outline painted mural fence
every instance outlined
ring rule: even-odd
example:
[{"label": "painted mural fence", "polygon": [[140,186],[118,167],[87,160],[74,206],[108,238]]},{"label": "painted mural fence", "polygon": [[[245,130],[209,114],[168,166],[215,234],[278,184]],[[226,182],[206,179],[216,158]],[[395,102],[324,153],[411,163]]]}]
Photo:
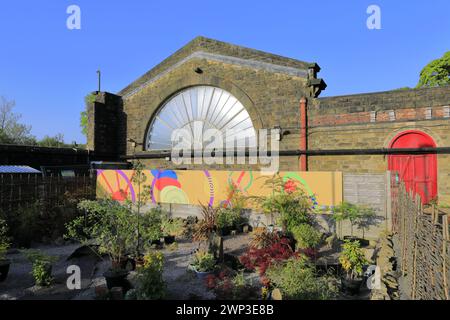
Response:
[{"label": "painted mural fence", "polygon": [[[265,182],[273,177],[250,171],[219,171],[197,170],[144,170],[143,172],[147,177],[145,185],[152,188],[146,188],[150,194],[145,196],[154,204],[164,203],[194,205],[205,204],[216,206],[226,204],[232,196],[230,189],[237,189],[247,196],[259,196],[270,195],[273,191]],[[292,181],[309,195],[313,201],[316,208],[326,210],[339,204],[343,197],[343,183],[342,172],[280,172],[279,174],[283,181]],[[138,197],[138,188],[132,181],[134,170],[97,170],[97,198],[110,198],[120,201],[130,200],[135,202]],[[144,190],[142,184],[140,190]]]}]

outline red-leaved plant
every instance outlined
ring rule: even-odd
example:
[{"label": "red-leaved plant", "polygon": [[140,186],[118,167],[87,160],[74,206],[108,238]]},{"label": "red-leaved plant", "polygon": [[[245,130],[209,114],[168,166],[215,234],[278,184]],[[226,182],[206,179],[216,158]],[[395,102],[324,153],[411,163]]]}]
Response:
[{"label": "red-leaved plant", "polygon": [[275,243],[268,247],[259,249],[258,248],[250,247],[247,252],[240,257],[240,261],[244,266],[248,270],[254,271],[254,270],[258,271],[258,272],[263,281],[264,277],[266,271],[272,264],[289,259],[289,258],[294,256],[298,256],[300,254],[293,251],[289,244],[289,240],[285,238],[281,238],[279,242]]}]

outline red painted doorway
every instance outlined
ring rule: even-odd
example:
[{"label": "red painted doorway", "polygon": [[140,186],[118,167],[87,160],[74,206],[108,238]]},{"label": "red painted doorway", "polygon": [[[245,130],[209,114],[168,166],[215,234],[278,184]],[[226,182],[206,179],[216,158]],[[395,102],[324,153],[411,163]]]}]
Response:
[{"label": "red painted doorway", "polygon": [[[406,189],[411,190],[416,194],[420,195],[421,199],[424,204],[428,203],[437,196],[437,158],[436,154],[415,154],[409,155],[407,154],[403,155],[389,155],[388,163],[389,170],[398,172],[400,180],[404,181]],[[400,133],[392,140],[389,147],[393,149],[408,148],[415,148],[436,147],[434,140],[428,135],[420,131],[411,130]]]}]

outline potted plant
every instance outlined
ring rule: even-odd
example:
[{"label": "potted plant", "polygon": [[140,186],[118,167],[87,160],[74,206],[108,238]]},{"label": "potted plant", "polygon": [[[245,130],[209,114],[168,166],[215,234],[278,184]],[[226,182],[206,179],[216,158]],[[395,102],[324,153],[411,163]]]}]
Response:
[{"label": "potted plant", "polygon": [[201,210],[202,218],[194,225],[193,232],[193,240],[199,242],[205,241],[209,241],[212,235],[216,229],[216,222],[218,214],[218,209],[211,206],[208,206],[201,204]]},{"label": "potted plant", "polygon": [[216,227],[218,232],[221,236],[225,236],[229,235],[231,230],[233,226],[233,217],[232,212],[230,209],[226,208],[219,208],[217,213],[216,222]]},{"label": "potted plant", "polygon": [[207,251],[201,250],[197,250],[194,254],[193,260],[190,266],[191,268],[196,274],[199,279],[204,279],[207,275],[212,274],[216,263],[216,261],[213,254]]},{"label": "potted plant", "polygon": [[157,245],[157,246],[161,245],[161,238],[163,238],[162,223],[164,214],[160,207],[155,207],[144,213],[140,218],[140,223],[139,227],[140,233],[142,239],[143,247],[139,249],[145,252],[145,246],[148,245]]},{"label": "potted plant", "polygon": [[7,227],[6,221],[2,219],[0,219],[0,282],[2,282],[6,279],[9,272],[11,261],[7,259],[6,258],[7,251],[10,245],[8,236],[7,235],[8,228]]},{"label": "potted plant", "polygon": [[53,280],[52,275],[52,264],[57,261],[57,257],[47,255],[38,250],[32,249],[29,249],[21,251],[32,264],[32,270],[31,274],[32,274],[35,280],[35,284],[39,286],[49,286]]},{"label": "potted plant", "polygon": [[339,261],[344,269],[345,273],[341,280],[342,286],[345,291],[351,294],[358,294],[364,279],[363,276],[363,268],[368,262],[365,257],[364,253],[360,247],[360,243],[357,241],[344,240],[344,242],[342,246],[342,250],[339,257]]},{"label": "potted plant", "polygon": [[164,239],[165,244],[170,244],[174,243],[177,237],[181,236],[184,232],[184,221],[180,218],[168,219],[170,218],[163,218],[162,221],[161,226],[162,232]]},{"label": "potted plant", "polygon": [[310,249],[315,252],[322,238],[321,232],[317,230],[312,226],[308,224],[301,224],[292,228],[292,234],[295,240],[295,244],[298,250],[306,250]]},{"label": "potted plant", "polygon": [[126,206],[112,200],[83,200],[78,205],[79,209],[86,211],[86,215],[75,219],[66,225],[67,229],[66,237],[77,240],[86,245],[90,245],[93,241],[98,246],[98,253],[109,255],[111,262],[111,268],[104,273],[108,289],[119,286],[127,289],[127,284],[125,280],[129,272],[126,270],[125,265],[128,260],[128,254],[136,250],[136,215]]},{"label": "potted plant", "polygon": [[[366,206],[349,203],[344,201],[339,205],[335,208],[335,212],[332,217],[335,221],[340,223],[345,220],[348,220],[350,224],[350,236],[344,236],[344,240],[358,241],[362,247],[369,245],[368,241],[364,239],[364,235],[365,231],[370,225],[377,224],[378,217],[373,209]],[[355,226],[360,229],[362,229],[363,235],[363,239],[354,236],[353,232]]]}]

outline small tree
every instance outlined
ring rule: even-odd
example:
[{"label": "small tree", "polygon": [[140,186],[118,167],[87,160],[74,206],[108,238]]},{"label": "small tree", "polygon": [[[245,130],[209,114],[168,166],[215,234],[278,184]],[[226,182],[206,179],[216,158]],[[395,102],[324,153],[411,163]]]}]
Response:
[{"label": "small tree", "polygon": [[340,205],[336,206],[334,213],[332,217],[337,222],[341,222],[347,220],[350,222],[351,236],[353,236],[354,225],[363,230],[363,239],[364,237],[364,232],[370,225],[375,223],[377,219],[376,213],[373,209],[366,206],[358,205],[343,201]]},{"label": "small tree", "polygon": [[252,197],[265,214],[270,215],[272,222],[276,216],[279,222],[285,231],[290,231],[294,227],[304,223],[311,224],[311,209],[313,205],[310,197],[300,188],[297,185],[293,180],[284,181],[282,177],[278,174],[265,180],[264,186],[268,186],[273,190],[270,196]]}]

